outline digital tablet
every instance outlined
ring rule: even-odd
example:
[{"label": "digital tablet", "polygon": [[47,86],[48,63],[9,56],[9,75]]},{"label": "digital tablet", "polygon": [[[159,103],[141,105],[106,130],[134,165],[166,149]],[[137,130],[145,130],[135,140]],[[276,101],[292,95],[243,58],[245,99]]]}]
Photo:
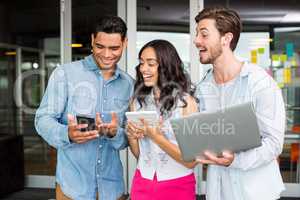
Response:
[{"label": "digital tablet", "polygon": [[143,119],[147,121],[150,126],[157,126],[159,122],[159,116],[157,112],[155,111],[136,111],[134,112],[126,112],[125,114],[127,118],[127,120],[132,122],[140,126],[142,126],[140,119]]},{"label": "digital tablet", "polygon": [[246,150],[257,147],[261,145],[261,138],[256,116],[251,103],[246,103],[227,108],[216,112],[208,113],[199,113],[184,117],[171,120],[171,124],[180,149],[184,160],[187,161],[192,161],[197,157],[203,155],[203,151],[209,151],[219,155],[226,150],[234,152],[246,151]]}]

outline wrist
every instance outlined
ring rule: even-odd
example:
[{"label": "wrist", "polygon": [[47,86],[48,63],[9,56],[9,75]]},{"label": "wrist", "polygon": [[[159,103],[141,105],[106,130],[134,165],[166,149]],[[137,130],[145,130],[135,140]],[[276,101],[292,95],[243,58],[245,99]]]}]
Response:
[{"label": "wrist", "polygon": [[130,143],[138,143],[138,139],[133,137],[128,137],[129,144]]},{"label": "wrist", "polygon": [[117,133],[113,133],[109,132],[105,135],[109,138],[113,138],[116,134]]},{"label": "wrist", "polygon": [[154,141],[158,141],[163,135],[158,131],[154,132],[156,133],[149,134],[149,137]]},{"label": "wrist", "polygon": [[116,136],[117,134],[118,128],[116,128],[110,131],[108,131],[106,135],[108,136],[106,137],[112,138]]}]

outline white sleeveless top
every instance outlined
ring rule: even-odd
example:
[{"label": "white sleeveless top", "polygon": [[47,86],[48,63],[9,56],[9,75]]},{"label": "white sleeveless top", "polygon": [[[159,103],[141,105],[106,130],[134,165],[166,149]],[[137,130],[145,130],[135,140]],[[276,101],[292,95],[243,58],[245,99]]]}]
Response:
[{"label": "white sleeveless top", "polygon": [[[191,169],[187,168],[172,158],[147,136],[139,140],[139,147],[140,151],[137,168],[140,170],[142,177],[151,180],[153,180],[155,173],[158,181],[168,180],[178,178],[189,175],[194,171]],[[169,120],[173,118],[177,118],[182,116],[182,107],[183,103],[178,99],[177,107],[173,111],[168,119],[164,119],[163,127],[162,127],[161,131],[170,142],[178,146],[176,139]],[[156,111],[160,115],[159,108],[156,107],[153,96],[152,91],[151,93],[152,95],[147,96],[146,99],[147,105],[145,105],[141,108],[137,100],[134,101],[134,106],[137,111]]]}]

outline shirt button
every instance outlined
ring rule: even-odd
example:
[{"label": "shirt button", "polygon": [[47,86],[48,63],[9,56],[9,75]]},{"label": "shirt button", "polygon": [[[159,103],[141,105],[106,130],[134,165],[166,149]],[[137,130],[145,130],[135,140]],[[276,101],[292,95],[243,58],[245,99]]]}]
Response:
[{"label": "shirt button", "polygon": [[96,174],[96,177],[99,177],[99,174]]},{"label": "shirt button", "polygon": [[98,161],[97,161],[99,165],[101,162],[99,159]]},{"label": "shirt button", "polygon": [[102,147],[102,145],[99,145],[100,150]]},{"label": "shirt button", "polygon": [[104,118],[104,116],[105,115],[101,114],[101,117]]}]

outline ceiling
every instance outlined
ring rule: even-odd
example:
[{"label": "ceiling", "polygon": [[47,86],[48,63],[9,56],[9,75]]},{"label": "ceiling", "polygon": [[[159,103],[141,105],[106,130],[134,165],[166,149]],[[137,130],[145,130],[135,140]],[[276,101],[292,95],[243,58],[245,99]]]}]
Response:
[{"label": "ceiling", "polygon": [[[253,0],[249,1],[233,0],[204,0],[204,7],[215,6],[225,6],[236,10],[240,15],[244,23],[259,24],[280,24],[295,23],[300,23],[300,16],[296,22],[294,18],[285,20],[285,16],[290,13],[296,13],[300,15],[300,4],[299,0]],[[161,23],[184,24],[188,24],[189,20],[189,0],[166,0],[162,1],[156,0],[137,0],[138,8],[139,22],[150,23]]]},{"label": "ceiling", "polygon": [[[284,21],[286,15],[293,13],[300,15],[300,0],[253,0],[249,1],[233,0],[204,0],[204,7],[219,5],[232,8],[238,11],[242,19],[245,24],[284,25],[291,23],[296,23],[300,24],[300,16],[296,22],[294,17]],[[20,0],[1,0],[0,5],[9,5],[10,12],[6,17],[10,18],[14,23],[15,27],[15,31],[19,32],[46,31],[52,31],[59,28],[59,0],[28,0],[24,1]],[[157,26],[161,25],[176,26],[189,26],[189,0],[137,0],[137,15],[138,25],[142,27],[146,25],[152,25]],[[73,14],[73,30],[84,29],[89,29],[90,24],[98,17],[108,14],[117,14],[117,0],[72,0]]]},{"label": "ceiling", "polygon": [[[0,42],[7,40],[7,42],[28,43],[39,38],[52,37],[56,37],[60,35],[59,0],[0,0]],[[300,26],[300,19],[292,15],[291,21],[285,21],[287,14],[295,14],[300,15],[300,4],[299,0],[253,0],[249,1],[233,0],[204,0],[204,7],[220,5],[229,7],[238,11],[247,30],[258,31],[269,31],[272,26],[292,26],[296,25]],[[189,0],[137,0],[137,12],[138,30],[175,31],[184,32],[188,32],[189,28]],[[72,13],[73,39],[77,41],[89,40],[89,35],[92,26],[96,19],[104,15],[117,15],[117,0],[72,0]]]}]

